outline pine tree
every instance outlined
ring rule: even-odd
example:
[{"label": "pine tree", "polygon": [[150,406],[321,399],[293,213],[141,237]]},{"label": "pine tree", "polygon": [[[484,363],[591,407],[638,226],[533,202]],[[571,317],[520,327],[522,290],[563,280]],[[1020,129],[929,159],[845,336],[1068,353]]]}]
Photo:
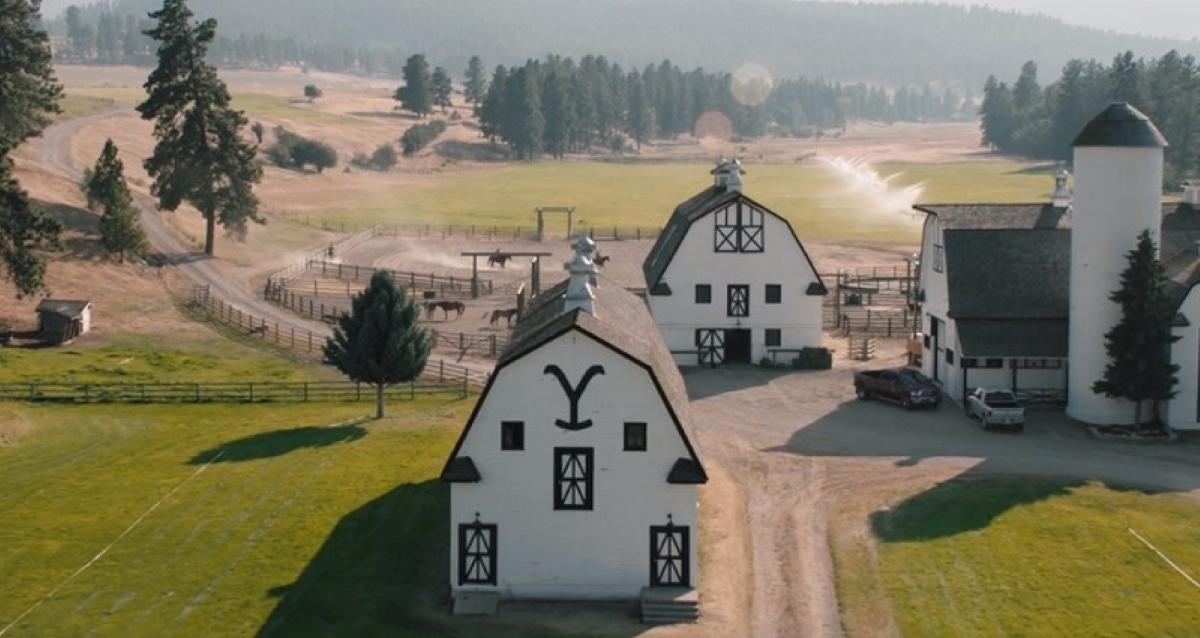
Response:
[{"label": "pine tree", "polygon": [[1180,339],[1170,332],[1176,309],[1166,289],[1167,278],[1153,239],[1147,229],[1138,235],[1136,247],[1127,254],[1128,266],[1121,276],[1120,287],[1108,297],[1121,306],[1121,319],[1105,336],[1105,349],[1109,358],[1102,378],[1093,384],[1092,391],[1109,397],[1126,399],[1134,403],[1134,426],[1141,426],[1143,401],[1152,401],[1153,415],[1157,418],[1159,401],[1174,397],[1179,365],[1171,363],[1171,344]]},{"label": "pine tree", "polygon": [[39,2],[26,0],[0,0],[0,133],[0,258],[7,278],[14,282],[17,298],[32,295],[43,289],[46,266],[44,259],[36,253],[37,249],[57,246],[61,225],[34,207],[16,180],[9,154],[26,139],[40,133],[50,122],[49,115],[59,112],[58,99],[62,92],[54,77],[47,35],[40,27]]},{"label": "pine tree", "polygon": [[208,47],[215,37],[216,20],[208,19],[193,25],[185,0],[165,0],[162,9],[148,15],[158,23],[145,33],[158,43],[158,65],[144,85],[149,97],[136,107],[143,119],[155,120],[154,135],[158,141],[152,155],[143,162],[153,181],[151,191],[162,209],[173,211],[185,202],[195,207],[207,221],[204,252],[210,256],[214,251],[215,228],[218,223],[235,238],[244,238],[248,221],[266,223],[258,212],[258,202],[252,187],[261,179],[262,170],[254,147],[242,139],[241,132],[248,122],[243,113],[232,108],[228,88],[205,58]]},{"label": "pine tree", "polygon": [[474,105],[479,105],[483,100],[486,95],[487,87],[482,60],[476,55],[472,55],[468,62],[468,66],[465,71],[464,88],[464,96],[467,102]]},{"label": "pine tree", "polygon": [[982,144],[1003,152],[1010,150],[1015,125],[1011,92],[1005,83],[997,81],[994,76],[989,76],[984,88],[984,97],[979,112],[981,119]]},{"label": "pine tree", "polygon": [[431,74],[431,84],[432,88],[433,104],[441,108],[443,112],[452,105],[452,96],[453,92],[452,79],[443,67],[436,67]]},{"label": "pine tree", "polygon": [[504,119],[508,71],[502,64],[495,69],[484,100],[477,108],[477,116],[479,117],[481,134],[495,145],[497,139],[503,137],[504,131]]},{"label": "pine tree", "polygon": [[408,58],[402,70],[405,85],[395,90],[394,99],[400,103],[401,108],[412,112],[422,119],[432,111],[433,101],[433,90],[431,74],[424,55],[416,54]]},{"label": "pine tree", "polygon": [[383,394],[385,387],[415,379],[424,369],[432,344],[425,330],[416,326],[420,311],[414,300],[408,299],[403,289],[398,287],[388,273],[379,270],[371,279],[366,289],[352,300],[350,313],[341,315],[324,348],[325,361],[336,367],[352,380],[373,385],[376,389],[376,418],[384,418]]},{"label": "pine tree", "polygon": [[120,263],[124,263],[126,255],[137,256],[145,253],[148,248],[147,239],[137,220],[137,214],[123,174],[123,163],[118,156],[118,150],[112,140],[108,139],[91,173],[86,189],[89,208],[99,208],[102,214],[99,223],[102,244],[109,253],[117,256]]}]

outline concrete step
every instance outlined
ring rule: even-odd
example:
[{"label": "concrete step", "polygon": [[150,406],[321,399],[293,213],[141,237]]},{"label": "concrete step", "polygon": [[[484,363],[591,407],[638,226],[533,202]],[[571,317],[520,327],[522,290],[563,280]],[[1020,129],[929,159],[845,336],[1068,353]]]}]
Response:
[{"label": "concrete step", "polygon": [[500,597],[498,593],[493,591],[481,591],[459,590],[453,592],[453,615],[496,615]]}]

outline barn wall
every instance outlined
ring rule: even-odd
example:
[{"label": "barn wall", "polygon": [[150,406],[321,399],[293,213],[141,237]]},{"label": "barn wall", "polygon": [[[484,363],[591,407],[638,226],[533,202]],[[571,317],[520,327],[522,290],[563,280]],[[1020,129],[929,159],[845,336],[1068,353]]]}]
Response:
[{"label": "barn wall", "polygon": [[[501,369],[459,453],[471,457],[483,479],[477,484],[457,483],[451,487],[451,586],[458,587],[457,525],[474,521],[498,524],[498,590],[503,596],[561,599],[606,599],[635,597],[649,582],[649,526],[666,524],[669,513],[674,524],[691,526],[691,583],[698,582],[697,492],[695,486],[667,484],[666,477],[677,459],[689,455],[646,371],[588,336],[572,331]],[[594,509],[590,511],[555,511],[553,453],[555,447],[589,447],[594,449]],[[588,430],[570,431],[555,426],[555,420],[569,417],[569,402],[557,379],[543,371],[548,364],[557,364],[574,385],[591,365],[603,365],[605,374],[593,377],[579,400],[579,418],[594,421]],[[501,451],[501,422],[505,420],[525,421],[525,450]],[[647,422],[647,452],[623,451],[623,424],[627,421]]]},{"label": "barn wall", "polygon": [[[736,319],[727,316],[727,285],[747,283],[750,287],[749,316],[741,318],[741,328],[752,329],[751,361],[756,363],[768,354],[765,345],[765,329],[781,329],[781,348],[819,347],[822,343],[822,295],[805,295],[809,285],[819,280],[787,224],[772,213],[763,211],[764,251],[760,253],[718,253],[714,251],[716,213],[711,213],[693,223],[663,275],[672,292],[670,296],[649,296],[649,304],[656,323],[672,351],[695,349],[694,332],[697,328],[713,329],[736,328]],[[769,283],[782,285],[781,304],[765,304],[765,285]],[[712,300],[711,304],[696,304],[695,285],[699,283],[712,285]],[[676,357],[680,364],[696,364],[695,356]]]},{"label": "barn wall", "polygon": [[1162,407],[1166,423],[1172,428],[1182,430],[1200,430],[1200,406],[1198,406],[1198,393],[1200,393],[1200,320],[1200,295],[1192,288],[1180,309],[1180,313],[1189,318],[1191,325],[1174,329],[1173,333],[1181,338],[1172,345],[1172,362],[1180,366],[1177,376],[1178,380],[1176,387],[1177,395]]}]

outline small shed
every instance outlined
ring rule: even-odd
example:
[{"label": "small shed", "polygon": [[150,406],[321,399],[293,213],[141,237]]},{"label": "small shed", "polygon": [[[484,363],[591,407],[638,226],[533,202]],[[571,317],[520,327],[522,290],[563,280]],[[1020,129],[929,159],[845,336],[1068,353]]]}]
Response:
[{"label": "small shed", "polygon": [[64,344],[85,333],[90,332],[92,303],[85,300],[58,300],[46,298],[37,305],[39,337],[45,342],[53,344]]}]

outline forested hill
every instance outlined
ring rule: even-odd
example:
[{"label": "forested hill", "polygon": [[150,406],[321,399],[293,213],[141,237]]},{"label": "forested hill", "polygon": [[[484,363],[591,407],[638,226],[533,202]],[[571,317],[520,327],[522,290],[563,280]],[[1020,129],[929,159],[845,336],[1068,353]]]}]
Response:
[{"label": "forested hill", "polygon": [[[514,65],[550,54],[577,57],[592,53],[631,69],[668,59],[679,67],[731,72],[748,61],[760,64],[778,78],[805,77],[896,86],[945,81],[972,87],[980,87],[987,76],[1034,61],[1043,69],[1060,69],[1071,58],[1109,59],[1126,49],[1154,57],[1174,48],[1185,54],[1200,54],[1200,40],[1186,42],[1117,34],[1067,25],[1056,19],[981,8],[963,8],[940,4],[858,4],[784,0],[437,0],[190,0],[189,5],[198,17],[217,17],[220,35],[249,45],[291,40],[291,51],[303,50],[314,66],[331,69],[352,60],[367,60],[364,72],[396,74],[399,62],[412,53],[423,53],[431,63],[458,72],[474,54],[490,65]],[[113,0],[84,7],[83,18],[94,25],[102,12],[110,12],[125,22],[128,16],[143,17],[162,3],[155,0]],[[51,26],[65,35],[61,20]]]}]

